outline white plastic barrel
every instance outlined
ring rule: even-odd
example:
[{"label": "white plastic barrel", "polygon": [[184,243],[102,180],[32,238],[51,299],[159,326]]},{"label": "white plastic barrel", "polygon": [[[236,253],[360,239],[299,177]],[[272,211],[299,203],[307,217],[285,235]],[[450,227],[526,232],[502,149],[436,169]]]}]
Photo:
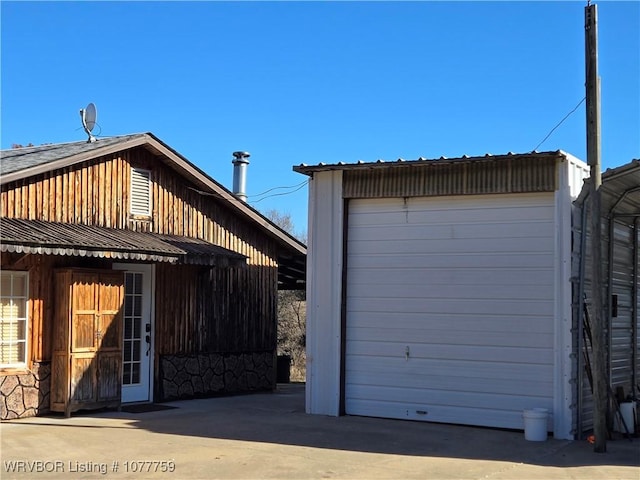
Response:
[{"label": "white plastic barrel", "polygon": [[525,439],[529,441],[547,441],[548,410],[543,408],[536,408],[529,410],[524,410],[523,414],[525,431]]}]

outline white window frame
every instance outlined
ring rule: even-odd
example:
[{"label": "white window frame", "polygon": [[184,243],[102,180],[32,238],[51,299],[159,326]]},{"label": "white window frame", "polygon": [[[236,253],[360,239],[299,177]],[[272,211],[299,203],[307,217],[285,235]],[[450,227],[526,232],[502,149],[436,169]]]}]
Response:
[{"label": "white window frame", "polygon": [[[22,271],[1,271],[0,275],[4,280],[4,277],[10,277],[10,291],[0,291],[0,296],[2,300],[0,304],[0,337],[0,348],[4,348],[5,345],[18,344],[24,344],[23,357],[18,362],[8,363],[0,363],[0,368],[4,369],[9,368],[26,368],[29,355],[29,294],[28,290],[29,286],[29,281],[28,272]],[[2,338],[2,334],[5,322],[24,322],[24,337],[15,339],[6,339]],[[20,303],[22,303],[24,313],[24,317],[9,317],[5,320],[5,307],[11,310]],[[14,286],[16,281],[24,282],[24,295],[14,295]]]},{"label": "white window frame", "polygon": [[[151,177],[151,171],[149,170],[138,168],[131,168],[130,193],[130,213],[135,216],[141,216],[150,217],[152,214],[152,200]],[[143,176],[147,178],[148,201],[148,207],[147,211],[137,208],[134,202],[134,194],[136,187],[134,183],[134,179],[136,175]]]}]

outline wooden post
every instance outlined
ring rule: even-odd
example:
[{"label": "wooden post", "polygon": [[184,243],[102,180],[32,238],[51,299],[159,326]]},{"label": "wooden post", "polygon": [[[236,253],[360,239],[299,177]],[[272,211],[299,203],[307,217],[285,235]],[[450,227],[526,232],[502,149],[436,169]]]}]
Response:
[{"label": "wooden post", "polygon": [[593,316],[592,322],[593,342],[593,380],[594,412],[593,410],[595,443],[594,452],[605,453],[608,432],[607,425],[608,397],[608,377],[606,369],[606,313],[604,309],[603,294],[601,230],[601,161],[600,120],[600,80],[598,74],[597,15],[597,6],[589,4],[585,7],[586,80],[587,161],[590,167],[591,246],[592,280],[591,300]]}]

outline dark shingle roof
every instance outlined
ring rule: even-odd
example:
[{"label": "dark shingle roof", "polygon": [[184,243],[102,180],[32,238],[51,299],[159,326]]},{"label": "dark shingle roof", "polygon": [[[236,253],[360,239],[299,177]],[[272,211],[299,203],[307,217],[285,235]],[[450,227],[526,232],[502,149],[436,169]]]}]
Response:
[{"label": "dark shingle roof", "polygon": [[48,144],[30,147],[24,147],[0,151],[0,175],[4,175],[43,165],[84,153],[88,153],[103,148],[119,144],[138,137],[142,138],[146,134],[135,134],[131,135],[103,138],[91,143],[84,141],[54,144]]}]

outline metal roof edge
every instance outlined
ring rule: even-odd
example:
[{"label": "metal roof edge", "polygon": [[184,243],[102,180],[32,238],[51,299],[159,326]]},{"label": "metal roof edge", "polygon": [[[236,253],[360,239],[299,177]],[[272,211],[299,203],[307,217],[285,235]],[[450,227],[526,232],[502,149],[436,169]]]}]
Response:
[{"label": "metal roof edge", "polygon": [[633,170],[640,169],[640,159],[632,159],[630,162],[619,166],[606,169],[602,174],[603,179],[611,179],[617,176],[626,174]]},{"label": "metal roof edge", "polygon": [[410,160],[400,159],[392,161],[379,160],[368,162],[359,161],[356,163],[348,163],[340,162],[332,164],[321,163],[317,165],[310,165],[302,164],[293,166],[293,171],[310,176],[312,173],[321,171],[342,170],[368,169],[381,168],[392,168],[429,165],[448,164],[468,162],[481,162],[498,161],[517,158],[540,157],[563,157],[579,163],[584,163],[576,157],[561,150],[553,151],[517,153],[510,152],[506,154],[495,155],[487,154],[480,156],[470,156],[464,155],[460,157],[451,158],[441,157],[437,159],[426,159],[422,157],[415,160]]},{"label": "metal roof edge", "polygon": [[[640,171],[640,159],[632,159],[630,162],[616,167],[606,169],[602,174],[602,183],[601,187],[605,190],[609,190],[609,182],[610,182],[618,177],[628,175],[635,170]],[[587,177],[584,181],[584,185],[579,195],[573,202],[574,205],[583,206],[589,196],[590,190],[586,186],[590,181],[590,177]]]},{"label": "metal roof edge", "polygon": [[589,168],[587,162],[577,157],[570,153],[563,150],[558,150],[557,152],[558,154],[563,156],[571,163],[581,167],[587,169]]}]

